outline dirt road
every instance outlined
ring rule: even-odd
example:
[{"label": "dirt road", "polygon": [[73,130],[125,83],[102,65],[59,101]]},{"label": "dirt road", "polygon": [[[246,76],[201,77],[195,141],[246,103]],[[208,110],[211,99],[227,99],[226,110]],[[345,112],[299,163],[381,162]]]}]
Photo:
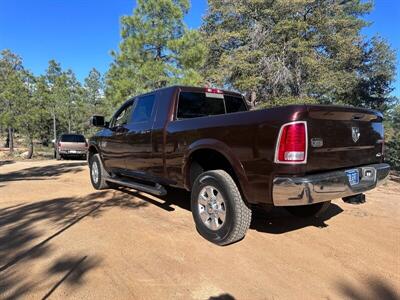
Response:
[{"label": "dirt road", "polygon": [[90,186],[86,162],[68,161],[4,162],[0,163],[0,298],[42,298],[59,299],[63,298],[106,299],[263,299],[289,298],[304,299],[314,298],[397,299],[400,295],[400,183],[391,182],[367,194],[367,204],[350,206],[337,199],[320,221],[304,221],[288,216],[283,210],[277,209],[266,215],[257,214],[245,239],[228,247],[218,247],[202,239],[195,230],[190,211],[188,194],[174,190],[164,200],[131,190],[112,190],[97,192]]}]

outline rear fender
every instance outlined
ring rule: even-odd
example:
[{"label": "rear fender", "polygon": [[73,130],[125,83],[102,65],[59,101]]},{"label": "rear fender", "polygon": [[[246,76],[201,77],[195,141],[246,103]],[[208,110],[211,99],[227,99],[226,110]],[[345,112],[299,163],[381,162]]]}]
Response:
[{"label": "rear fender", "polygon": [[231,148],[224,143],[218,140],[214,139],[201,139],[191,144],[187,149],[184,155],[184,161],[182,173],[184,178],[184,187],[188,190],[190,190],[190,174],[191,156],[195,151],[203,149],[213,150],[219,153],[226,158],[226,159],[230,164],[239,182],[239,188],[242,192],[245,198],[245,199],[249,199],[248,180],[244,169],[242,164],[237,156],[231,149]]}]

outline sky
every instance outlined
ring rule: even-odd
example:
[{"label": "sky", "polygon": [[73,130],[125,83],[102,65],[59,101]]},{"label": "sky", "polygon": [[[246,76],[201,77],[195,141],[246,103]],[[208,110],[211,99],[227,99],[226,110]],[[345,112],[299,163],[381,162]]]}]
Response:
[{"label": "sky", "polygon": [[[112,60],[110,50],[117,50],[120,39],[120,27],[119,20],[122,15],[130,15],[135,7],[135,1],[130,0],[0,0],[0,50],[8,48],[23,58],[24,66],[36,75],[43,74],[51,58],[59,61],[64,69],[71,68],[82,82],[90,70],[94,67],[104,74],[107,70]],[[397,52],[397,68],[400,73],[400,0],[376,0],[374,11],[364,18],[374,23],[361,32],[369,37],[378,34],[385,38]],[[185,20],[189,28],[198,28],[207,9],[207,0],[192,0],[191,8]],[[397,74],[393,95],[400,97],[400,74]]]}]

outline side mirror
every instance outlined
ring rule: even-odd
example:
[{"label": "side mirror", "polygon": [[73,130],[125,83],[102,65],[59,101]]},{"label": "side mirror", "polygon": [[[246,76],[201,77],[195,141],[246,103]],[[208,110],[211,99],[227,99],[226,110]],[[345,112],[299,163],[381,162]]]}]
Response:
[{"label": "side mirror", "polygon": [[105,120],[104,116],[95,115],[90,118],[90,125],[96,127],[104,127],[106,123]]}]

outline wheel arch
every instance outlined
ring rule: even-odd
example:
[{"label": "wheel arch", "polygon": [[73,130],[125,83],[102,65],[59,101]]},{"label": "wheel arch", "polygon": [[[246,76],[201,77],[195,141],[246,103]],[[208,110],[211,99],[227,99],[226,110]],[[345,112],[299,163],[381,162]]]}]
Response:
[{"label": "wheel arch", "polygon": [[215,139],[202,139],[193,143],[188,147],[184,157],[183,174],[184,186],[187,190],[191,190],[194,179],[192,174],[194,163],[198,163],[202,168],[203,171],[218,169],[222,169],[228,172],[232,177],[236,183],[245,200],[249,199],[248,188],[247,190],[248,180],[242,164],[237,156],[227,144]]},{"label": "wheel arch", "polygon": [[88,149],[88,153],[87,158],[89,163],[91,158],[94,154],[100,153],[99,150],[96,145],[92,144],[90,144]]}]

